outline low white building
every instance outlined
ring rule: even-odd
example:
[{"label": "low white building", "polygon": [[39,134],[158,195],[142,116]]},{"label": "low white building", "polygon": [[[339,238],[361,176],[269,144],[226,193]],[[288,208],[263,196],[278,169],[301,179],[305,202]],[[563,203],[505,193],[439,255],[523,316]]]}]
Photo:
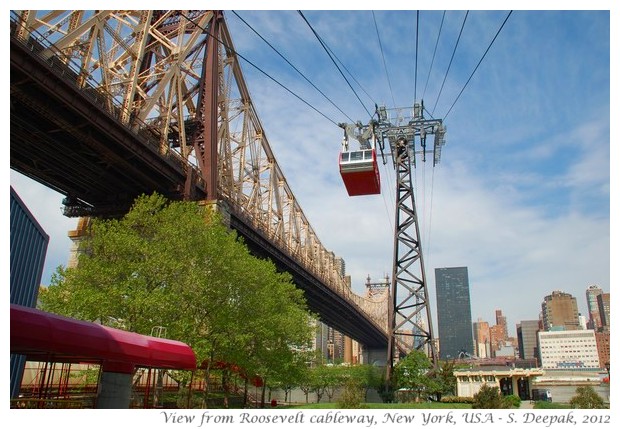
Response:
[{"label": "low white building", "polygon": [[594,330],[570,330],[566,331],[539,331],[538,336],[538,346],[542,368],[547,369],[599,368],[600,364],[595,335]]},{"label": "low white building", "polygon": [[517,395],[523,399],[531,398],[531,390],[535,377],[542,376],[545,372],[541,369],[533,368],[529,369],[502,367],[495,368],[485,368],[461,369],[453,371],[457,381],[457,396],[462,397],[472,397],[479,392],[483,385],[488,385],[497,387],[503,395]]}]

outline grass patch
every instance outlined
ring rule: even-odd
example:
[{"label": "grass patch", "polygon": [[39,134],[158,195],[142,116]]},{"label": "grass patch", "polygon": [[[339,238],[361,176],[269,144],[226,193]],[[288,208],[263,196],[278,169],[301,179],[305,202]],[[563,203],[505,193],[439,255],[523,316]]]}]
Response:
[{"label": "grass patch", "polygon": [[536,401],[533,408],[536,409],[569,409],[571,408],[569,404],[556,403],[544,401]]}]

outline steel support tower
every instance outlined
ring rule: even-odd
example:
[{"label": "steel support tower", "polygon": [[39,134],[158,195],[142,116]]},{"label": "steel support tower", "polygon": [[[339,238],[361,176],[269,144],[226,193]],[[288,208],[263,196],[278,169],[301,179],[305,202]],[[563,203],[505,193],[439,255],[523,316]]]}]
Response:
[{"label": "steel support tower", "polygon": [[[386,381],[390,383],[394,365],[402,355],[413,349],[423,349],[429,356],[435,366],[438,358],[433,335],[433,326],[422,250],[419,224],[415,201],[412,174],[417,162],[426,162],[427,154],[432,154],[433,167],[439,162],[442,147],[445,143],[445,129],[441,119],[425,119],[423,102],[415,104],[413,108],[391,109],[379,108],[377,112],[379,119],[373,126],[378,137],[380,147],[383,152],[387,141],[396,173],[395,222],[393,257],[393,269],[390,292],[390,302],[388,316],[389,324],[388,328],[389,336]],[[434,136],[431,149],[427,149],[427,136]],[[397,119],[393,123],[389,116],[393,116]]]},{"label": "steel support tower", "polygon": [[[358,122],[356,125],[339,124],[345,131],[344,148],[348,151],[348,138],[351,136],[358,140],[362,149],[374,151],[378,149],[385,165],[387,157],[391,156],[396,174],[395,220],[392,275],[389,287],[388,322],[388,341],[386,388],[391,389],[393,367],[400,357],[415,349],[423,349],[436,366],[438,358],[433,333],[433,326],[423,259],[419,224],[414,195],[412,173],[418,162],[427,162],[427,155],[432,155],[433,168],[439,162],[442,148],[445,144],[445,127],[440,119],[426,119],[424,115],[425,110],[422,101],[412,107],[394,108],[377,107],[376,112],[377,119],[373,118],[367,126]],[[431,143],[429,136],[434,138]]]}]

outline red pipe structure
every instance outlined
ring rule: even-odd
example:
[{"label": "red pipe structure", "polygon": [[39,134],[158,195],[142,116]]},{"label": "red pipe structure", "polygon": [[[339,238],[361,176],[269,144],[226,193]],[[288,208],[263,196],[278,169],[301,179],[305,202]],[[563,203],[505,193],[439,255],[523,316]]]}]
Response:
[{"label": "red pipe structure", "polygon": [[10,352],[25,355],[31,360],[40,360],[56,362],[67,362],[86,361],[95,359],[102,361],[105,367],[126,368],[140,366],[155,368],[192,370],[196,369],[196,358],[192,349],[184,343],[177,341],[138,334],[44,312],[39,310],[12,304],[10,308]]}]

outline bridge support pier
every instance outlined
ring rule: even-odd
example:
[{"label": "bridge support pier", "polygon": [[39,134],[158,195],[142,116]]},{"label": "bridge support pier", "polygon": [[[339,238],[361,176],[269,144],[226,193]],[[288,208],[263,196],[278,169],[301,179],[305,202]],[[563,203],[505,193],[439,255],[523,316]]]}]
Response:
[{"label": "bridge support pier", "polygon": [[381,367],[385,367],[387,359],[387,348],[365,348],[362,352],[362,363]]},{"label": "bridge support pier", "polygon": [[343,361],[350,364],[353,363],[352,339],[349,337],[345,335],[344,338],[344,352]]},{"label": "bridge support pier", "polygon": [[134,366],[130,364],[112,364],[104,363],[103,370],[100,382],[100,391],[97,397],[96,409],[129,409],[131,396],[133,373]]},{"label": "bridge support pier", "polygon": [[231,228],[231,213],[230,209],[226,203],[222,200],[200,200],[199,204],[206,207],[211,211],[219,214],[222,218],[222,222],[227,228]]},{"label": "bridge support pier", "polygon": [[90,217],[80,217],[77,222],[76,229],[68,232],[68,236],[72,242],[72,247],[71,247],[67,265],[68,268],[73,268],[77,267],[79,255],[81,253],[79,249],[80,244],[90,233]]}]

